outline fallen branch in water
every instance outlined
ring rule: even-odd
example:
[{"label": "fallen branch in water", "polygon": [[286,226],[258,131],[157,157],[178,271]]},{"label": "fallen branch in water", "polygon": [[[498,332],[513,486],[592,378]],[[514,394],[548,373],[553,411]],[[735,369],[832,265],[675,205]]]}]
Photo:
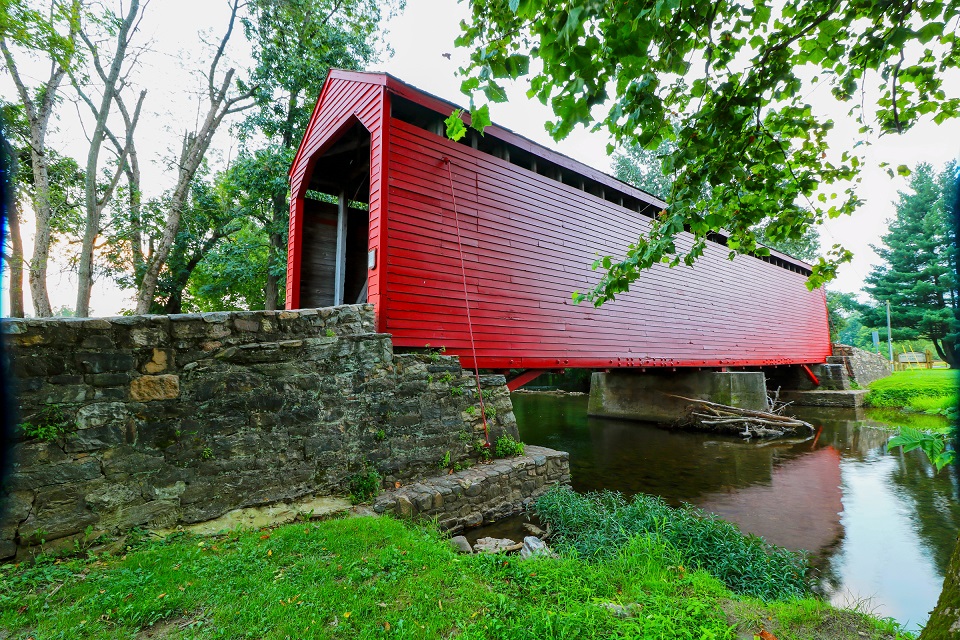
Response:
[{"label": "fallen branch in water", "polygon": [[[766,438],[779,437],[789,434],[795,434],[804,429],[811,433],[815,430],[812,425],[804,421],[777,413],[744,409],[703,400],[670,394],[665,394],[669,397],[690,403],[687,417],[680,423],[689,426],[695,426],[705,430],[741,436],[748,439],[753,437]],[[782,405],[775,410],[782,411],[786,405]]]}]

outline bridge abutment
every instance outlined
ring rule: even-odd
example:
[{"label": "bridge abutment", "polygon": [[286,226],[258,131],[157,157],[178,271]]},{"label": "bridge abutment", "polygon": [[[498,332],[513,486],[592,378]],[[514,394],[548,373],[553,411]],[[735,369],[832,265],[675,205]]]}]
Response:
[{"label": "bridge abutment", "polygon": [[674,395],[705,400],[752,410],[767,410],[765,375],[761,372],[730,372],[708,371],[673,372],[642,372],[620,370],[608,372],[600,372],[592,374],[588,411],[589,415],[666,423],[674,422],[683,417],[689,403],[670,397]]}]

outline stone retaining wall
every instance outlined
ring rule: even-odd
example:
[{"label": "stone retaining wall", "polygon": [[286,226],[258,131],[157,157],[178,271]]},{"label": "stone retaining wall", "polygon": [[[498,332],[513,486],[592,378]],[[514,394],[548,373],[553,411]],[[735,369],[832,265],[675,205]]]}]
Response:
[{"label": "stone retaining wall", "polygon": [[566,484],[570,483],[569,453],[528,445],[523,456],[493,461],[489,464],[480,464],[458,473],[438,476],[385,493],[377,498],[372,508],[378,513],[387,513],[406,518],[437,518],[439,526],[444,530],[456,533],[466,528],[492,522],[520,512],[553,484]]},{"label": "stone retaining wall", "polygon": [[891,365],[885,357],[852,346],[840,344],[833,344],[834,356],[827,361],[843,364],[849,377],[861,387],[865,387],[874,381],[891,375]]},{"label": "stone retaining wall", "polygon": [[[141,526],[167,526],[205,521],[235,509],[314,495],[343,494],[353,475],[374,467],[388,487],[436,474],[441,464],[455,465],[473,460],[475,443],[483,434],[472,377],[464,376],[457,359],[437,353],[394,355],[389,335],[374,333],[373,306],[364,305],[286,312],[241,312],[107,318],[3,320],[3,328],[13,346],[12,368],[18,377],[20,421],[13,450],[14,468],[0,489],[0,559],[8,559],[31,545]],[[504,432],[517,436],[509,395],[503,376],[487,376],[481,381],[490,411],[493,438]]]}]

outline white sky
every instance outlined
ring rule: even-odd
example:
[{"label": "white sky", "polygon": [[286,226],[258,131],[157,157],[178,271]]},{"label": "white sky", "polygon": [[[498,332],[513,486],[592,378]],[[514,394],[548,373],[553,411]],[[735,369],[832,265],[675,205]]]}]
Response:
[{"label": "white sky", "polygon": [[[138,80],[148,91],[144,114],[137,135],[145,188],[152,195],[172,186],[173,179],[165,169],[166,161],[179,146],[180,135],[197,120],[200,80],[184,70],[202,63],[210,49],[202,46],[201,39],[216,40],[226,24],[226,1],[215,0],[152,0],[142,25],[141,44],[152,41]],[[879,244],[887,222],[894,214],[893,202],[906,184],[905,178],[890,179],[877,165],[882,162],[912,166],[924,160],[938,167],[960,155],[960,121],[953,121],[938,127],[926,121],[902,136],[884,136],[869,147],[860,196],[867,202],[855,215],[830,221],[821,230],[821,243],[825,248],[839,242],[855,253],[854,263],[842,266],[837,280],[829,286],[835,290],[857,292],[877,258],[868,245]],[[453,47],[460,20],[467,16],[467,4],[433,0],[407,0],[407,10],[388,24],[387,40],[395,53],[376,66],[417,87],[457,103],[465,104],[455,71],[466,62],[466,52]],[[552,142],[542,126],[553,114],[536,100],[526,99],[525,86],[508,86],[509,102],[492,106],[493,121],[607,173],[612,163],[606,153],[607,136],[578,130],[559,143]],[[76,106],[68,101],[60,109],[61,121],[50,140],[81,161],[85,154]],[[95,284],[91,307],[95,315],[110,315],[132,306],[132,296],[103,279]],[[815,107],[830,109],[837,123],[833,144],[839,148],[855,139],[856,125],[845,120],[846,107],[833,104],[826,89],[820,87],[809,96]],[[49,288],[54,308],[75,305],[76,280],[65,265],[54,263],[49,274]],[[222,165],[235,151],[236,144],[227,128],[223,126],[213,142],[212,166]],[[246,47],[238,32],[229,53],[237,61],[245,59]],[[0,92],[7,101],[17,97],[5,72],[0,80]],[[23,226],[26,255],[32,250],[30,219]],[[960,79],[947,92],[960,93]],[[33,308],[25,285],[28,314]],[[8,302],[4,281],[3,311]],[[42,67],[33,74],[44,74]]]}]

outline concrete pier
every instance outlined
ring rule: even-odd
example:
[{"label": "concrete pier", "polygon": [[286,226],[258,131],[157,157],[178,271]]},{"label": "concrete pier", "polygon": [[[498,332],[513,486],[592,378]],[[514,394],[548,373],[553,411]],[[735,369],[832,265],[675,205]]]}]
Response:
[{"label": "concrete pier", "polygon": [[685,414],[687,403],[669,396],[676,395],[704,400],[752,410],[765,410],[767,406],[765,377],[762,372],[719,372],[715,371],[661,372],[612,371],[607,373],[598,372],[592,375],[588,411],[589,415],[666,423],[675,422]]}]

